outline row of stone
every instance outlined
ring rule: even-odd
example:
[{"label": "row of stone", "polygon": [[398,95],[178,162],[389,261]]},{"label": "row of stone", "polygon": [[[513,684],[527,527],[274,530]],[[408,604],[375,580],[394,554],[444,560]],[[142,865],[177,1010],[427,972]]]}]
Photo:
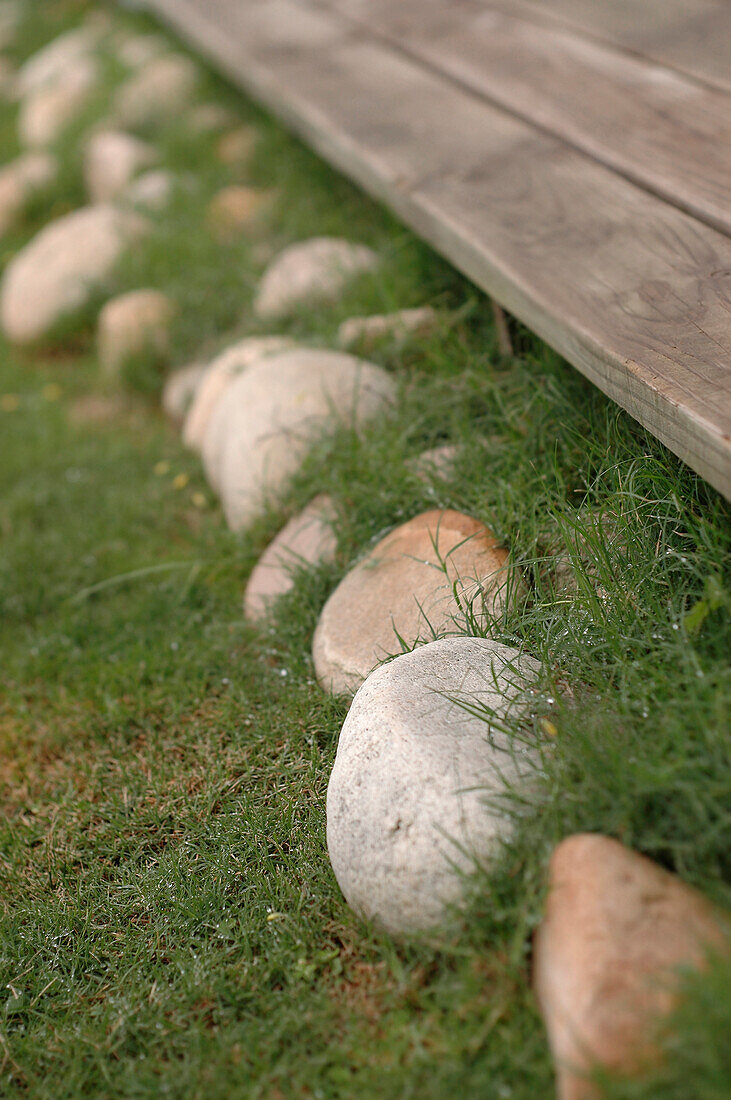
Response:
[{"label": "row of stone", "polygon": [[[344,577],[324,606],[314,635],[313,658],[319,681],[328,690],[356,693],[340,735],[327,795],[327,848],[340,887],[352,908],[396,935],[435,928],[463,897],[466,873],[489,866],[513,826],[504,798],[511,789],[528,798],[546,748],[533,734],[509,735],[504,728],[523,719],[527,732],[541,668],[535,660],[493,640],[465,636],[467,616],[484,630],[517,590],[509,588],[505,552],[483,524],[453,511],[434,511],[417,517],[388,534]],[[722,918],[701,896],[644,858],[603,836],[578,836],[562,842],[551,859],[547,911],[535,935],[533,980],[557,1064],[559,1096],[571,1100],[595,1095],[589,1076],[595,1066],[631,1072],[655,1056],[653,1024],[677,999],[677,967],[706,964],[706,948],[725,946]],[[278,450],[271,446],[280,430],[300,443],[307,437],[295,412],[305,399],[289,373],[299,365],[305,374],[331,359],[332,370],[378,369],[335,353],[280,347],[281,337],[252,338],[229,349],[195,380],[193,401],[183,429],[187,443],[202,450],[205,469],[234,526],[243,526],[264,504],[251,485],[283,487],[293,467],[288,463],[281,480]],[[335,558],[334,503],[321,494],[279,533],[252,572],[244,599],[248,617],[262,619],[292,582],[293,567]],[[181,375],[169,384],[167,407],[191,378]],[[393,331],[402,319],[378,318],[376,331]],[[366,322],[350,323],[345,331],[368,331]],[[415,649],[391,660],[384,660],[404,645]],[[297,446],[287,452],[293,465],[302,453]],[[220,460],[233,445],[229,467]]]},{"label": "row of stone", "polygon": [[[488,867],[513,827],[505,792],[529,796],[548,747],[531,731],[541,669],[534,659],[489,638],[467,637],[467,623],[485,633],[519,591],[507,571],[507,553],[482,523],[453,511],[433,511],[413,518],[384,537],[347,573],[323,607],[312,644],[316,673],[326,691],[356,693],[341,732],[327,796],[327,846],[338,881],[352,908],[397,934],[435,928],[464,896],[465,876],[477,866]],[[676,992],[674,966],[703,965],[705,946],[724,946],[719,917],[700,896],[657,867],[608,838],[592,836],[565,840],[552,856],[547,907],[534,943],[534,982],[558,1065],[560,1095],[568,1100],[593,1095],[585,1073],[595,1064],[630,1070],[653,1054],[650,1023],[672,1005]],[[301,347],[275,334],[236,341],[209,364],[193,364],[171,378],[165,393],[166,407],[182,419],[185,441],[202,452],[204,467],[232,527],[242,529],[267,505],[276,503],[316,440],[342,424],[360,430],[395,404],[395,383],[382,368],[344,352]],[[84,169],[92,205],[47,227],[8,267],[0,294],[0,315],[7,334],[18,341],[37,339],[63,314],[79,308],[111,271],[125,246],[145,231],[145,219],[127,196],[156,158],[152,146],[109,126],[88,141]],[[350,278],[377,270],[375,253],[351,242],[319,238],[290,247],[268,266],[254,300],[259,319],[275,321],[307,304],[335,299]],[[295,568],[336,557],[334,502],[320,495],[275,538],[254,569],[245,592],[245,612],[255,621],[269,615],[274,600],[292,585]],[[174,306],[156,290],[140,289],[106,304],[99,322],[100,355],[111,371],[145,348],[162,351]],[[115,96],[115,118],[135,129],[151,122],[144,104],[167,102],[159,74],[175,70],[156,36],[139,36],[119,45],[146,91],[135,114],[132,78]],[[49,92],[74,53],[89,60],[97,31],[64,37],[25,65],[14,82],[20,97]],[[425,309],[376,318],[351,318],[338,333],[341,346],[418,332],[439,323],[433,311]]]}]

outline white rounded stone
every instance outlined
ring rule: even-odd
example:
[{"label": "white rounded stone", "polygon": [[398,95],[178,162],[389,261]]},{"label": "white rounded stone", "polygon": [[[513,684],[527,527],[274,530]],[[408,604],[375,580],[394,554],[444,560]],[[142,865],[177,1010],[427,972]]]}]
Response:
[{"label": "white rounded stone", "polygon": [[8,231],[22,214],[26,206],[33,196],[43,191],[51,185],[58,175],[58,160],[49,153],[42,151],[32,151],[21,155],[0,169],[0,236]]},{"label": "white rounded stone", "polygon": [[0,288],[0,321],[8,339],[18,344],[29,343],[46,335],[61,318],[82,308],[94,292],[111,273],[127,245],[145,231],[145,222],[137,215],[105,203],[81,208],[52,222],[39,232],[7,265]]},{"label": "white rounded stone", "polygon": [[206,440],[209,422],[219,401],[233,380],[241,373],[263,357],[277,353],[293,346],[293,342],[285,337],[273,336],[245,337],[228,347],[212,361],[189,412],[183,431],[183,441],[190,448],[205,453],[204,466],[209,480],[214,487],[217,471],[218,435],[210,440],[206,448]]},{"label": "white rounded stone", "polygon": [[337,238],[318,237],[293,244],[282,251],[271,263],[263,275],[254,303],[254,310],[261,318],[282,318],[305,303],[331,301],[337,297],[352,278],[375,269],[378,263],[378,256],[368,247]]},{"label": "white rounded stone", "polygon": [[447,634],[466,634],[469,616],[486,629],[490,615],[500,614],[508,596],[507,554],[493,534],[479,521],[453,510],[436,509],[420,514],[387,534],[346,575],[323,606],[313,639],[313,657],[316,674],[324,689],[340,694],[354,691],[377,664],[405,648]]},{"label": "white rounded stone", "polygon": [[143,288],[127,292],[108,301],[100,312],[98,322],[98,350],[100,365],[104,374],[111,376],[119,374],[126,364],[137,357],[148,354],[159,359],[168,354],[170,326],[174,313],[174,306],[170,298],[159,290]]},{"label": "white rounded stone", "polygon": [[155,59],[132,74],[118,89],[114,102],[114,116],[123,126],[142,127],[169,121],[181,112],[189,103],[194,93],[198,79],[197,67],[186,57],[170,54]]},{"label": "white rounded stone", "polygon": [[338,541],[332,526],[336,518],[333,501],[325,493],[314,499],[297,515],[290,520],[267,547],[251,573],[244,595],[244,613],[247,618],[254,621],[264,618],[276,600],[291,590],[294,584],[294,572],[299,568],[334,561]]},{"label": "white rounded stone", "polygon": [[63,79],[81,63],[88,59],[99,37],[98,29],[88,26],[84,26],[64,33],[30,57],[22,66],[17,74],[16,89],[17,97],[21,100],[43,88]]},{"label": "white rounded stone", "polygon": [[98,66],[92,57],[81,57],[69,70],[52,82],[42,86],[24,98],[20,105],[18,116],[18,131],[20,143],[25,147],[42,148],[54,144],[85,107],[98,80]]},{"label": "white rounded stone", "polygon": [[535,767],[534,752],[501,728],[506,715],[522,710],[524,689],[538,676],[541,667],[535,660],[495,641],[466,637],[438,640],[385,664],[371,674],[356,695],[342,729],[327,794],[327,845],[335,875],[349,906],[395,935],[429,929],[443,920],[447,907],[460,901],[464,888],[464,874],[488,863],[512,828],[509,816],[487,800],[526,780]]},{"label": "white rounded stone", "polygon": [[233,381],[224,398],[229,408],[229,416],[223,426],[224,442],[220,476],[220,492],[226,518],[233,530],[243,528],[269,503],[277,500],[315,442],[339,424],[358,428],[377,415],[382,414],[395,399],[395,383],[382,368],[345,354],[312,349],[294,349],[257,362]]},{"label": "white rounded stone", "polygon": [[107,130],[94,134],[85,145],[83,168],[85,184],[91,202],[102,202],[115,198],[143,168],[148,167],[156,160],[157,154],[153,147],[137,138],[121,131]]},{"label": "white rounded stone", "polygon": [[140,210],[151,213],[161,213],[167,206],[172,196],[176,181],[176,177],[170,172],[164,169],[156,169],[144,173],[130,182],[118,197],[119,201]]},{"label": "white rounded stone", "polygon": [[425,335],[434,330],[437,322],[437,315],[433,308],[428,306],[412,309],[407,309],[392,313],[349,318],[342,322],[338,329],[338,341],[341,346],[348,347],[357,343],[369,348],[378,341],[387,337],[400,340],[412,335]]},{"label": "white rounded stone", "polygon": [[206,362],[194,362],[172,372],[165,381],[161,398],[162,407],[167,416],[177,425],[182,424],[193,400],[197,389],[206,372],[210,368]]}]

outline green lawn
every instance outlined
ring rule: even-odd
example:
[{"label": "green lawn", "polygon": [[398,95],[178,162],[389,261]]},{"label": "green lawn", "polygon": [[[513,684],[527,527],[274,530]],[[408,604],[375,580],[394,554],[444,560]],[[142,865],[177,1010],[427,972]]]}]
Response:
[{"label": "green lawn", "polygon": [[[552,1093],[552,1067],[529,983],[530,936],[541,915],[546,860],[559,838],[584,829],[615,835],[730,909],[729,512],[720,497],[525,329],[514,325],[515,358],[500,359],[488,301],[377,206],[212,76],[205,90],[260,130],[258,152],[246,171],[216,162],[213,136],[190,139],[181,120],[152,137],[183,179],[170,208],[116,275],[114,290],[157,285],[179,301],[173,352],[177,365],[223,345],[233,335],[266,331],[250,314],[251,297],[268,255],[292,240],[337,233],[371,244],[384,258],[378,276],[363,279],[333,308],[308,310],[278,330],[331,347],[339,321],[350,315],[433,303],[445,317],[437,334],[400,346],[384,340],[369,357],[393,372],[400,388],[399,412],[358,437],[344,430],[317,448],[281,506],[240,537],[228,532],[198,464],[157,410],[155,372],[139,369],[126,396],[101,383],[89,316],[55,343],[28,354],[1,348],[0,411],[0,668],[0,1095],[41,1097],[452,1098],[536,1100]],[[323,695],[314,682],[309,643],[321,604],[352,561],[389,527],[437,505],[460,509],[484,521],[506,541],[525,596],[495,629],[545,662],[546,682],[534,724],[547,746],[531,803],[505,800],[517,826],[497,865],[471,883],[469,907],[433,942],[397,944],[351,915],[334,882],[325,847],[325,791],[346,704]],[[731,966],[719,964],[689,986],[688,998],[667,1036],[668,1060],[651,1082],[607,1084],[607,1097],[715,1100],[731,1095]],[[258,633],[243,623],[241,602],[246,576],[262,548],[288,516],[321,490],[331,493],[339,509],[338,563],[302,575],[267,627]],[[221,244],[210,235],[203,216],[208,198],[229,181],[277,188],[277,199],[259,237]],[[19,37],[19,58],[81,18],[89,5],[68,0],[37,0]],[[443,441],[461,444],[455,473],[446,480],[424,484],[406,461]],[[53,213],[82,202],[78,141],[63,141],[64,172]],[[3,264],[48,217],[39,207],[0,249]],[[572,554],[577,589],[556,591],[555,554]],[[3,159],[15,153],[13,106],[0,108]],[[589,573],[576,541],[581,530],[598,551],[599,566]],[[599,513],[611,517],[602,535],[590,519]],[[84,124],[106,111],[102,95]]]}]

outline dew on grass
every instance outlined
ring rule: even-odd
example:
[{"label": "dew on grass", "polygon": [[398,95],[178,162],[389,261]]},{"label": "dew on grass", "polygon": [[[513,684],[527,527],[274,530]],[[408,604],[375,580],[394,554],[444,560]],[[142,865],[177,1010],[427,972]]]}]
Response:
[{"label": "dew on grass", "polygon": [[170,649],[173,651],[177,651],[179,648],[179,643],[176,641],[174,641],[170,643]]}]

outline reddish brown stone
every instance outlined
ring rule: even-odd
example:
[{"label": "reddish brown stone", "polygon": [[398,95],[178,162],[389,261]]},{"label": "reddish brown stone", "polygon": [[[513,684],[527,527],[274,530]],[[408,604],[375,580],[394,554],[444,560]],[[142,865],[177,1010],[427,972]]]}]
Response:
[{"label": "reddish brown stone", "polygon": [[646,858],[601,835],[586,834],[569,837],[556,847],[550,863],[546,914],[534,940],[534,986],[546,1024],[557,1071],[558,1100],[591,1100],[599,1094],[588,1076],[595,1067],[630,1074],[640,1071],[658,1057],[653,1034],[655,1024],[676,1005],[679,967],[703,967],[708,946],[721,948],[729,944],[720,916],[703,896]]}]

